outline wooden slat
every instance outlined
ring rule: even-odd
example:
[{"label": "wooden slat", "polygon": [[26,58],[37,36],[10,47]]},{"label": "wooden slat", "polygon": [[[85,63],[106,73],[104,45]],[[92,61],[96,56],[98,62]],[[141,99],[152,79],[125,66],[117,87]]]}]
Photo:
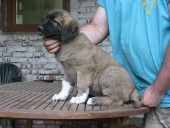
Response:
[{"label": "wooden slat", "polygon": [[52,101],[51,96],[52,98],[52,94],[51,94],[47,96],[45,100],[40,100],[42,101],[40,105],[41,106],[39,106],[35,109],[41,110],[45,109],[51,102]]},{"label": "wooden slat", "polygon": [[85,111],[85,104],[79,104],[77,110],[78,111]]},{"label": "wooden slat", "polygon": [[63,111],[68,111],[70,109],[71,105],[69,101],[66,101],[63,107],[62,108]]},{"label": "wooden slat", "polygon": [[50,99],[52,95],[50,94],[45,94],[45,96],[40,100],[33,105],[28,108],[32,110],[33,109],[43,109],[44,107],[43,106],[45,105],[43,105],[46,101],[50,101],[48,100]]},{"label": "wooden slat", "polygon": [[85,111],[92,111],[93,110],[93,106],[87,105],[86,103],[85,107]]}]

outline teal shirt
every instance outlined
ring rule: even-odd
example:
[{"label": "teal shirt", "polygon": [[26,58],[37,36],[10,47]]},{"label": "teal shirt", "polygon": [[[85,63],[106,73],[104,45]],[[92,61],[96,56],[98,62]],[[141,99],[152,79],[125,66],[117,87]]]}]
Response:
[{"label": "teal shirt", "polygon": [[[153,83],[159,71],[165,55],[168,44],[170,40],[170,17],[168,11],[168,0],[98,0],[98,3],[105,9],[108,19],[109,30],[110,34],[110,38],[113,51],[114,58],[120,63],[128,70],[131,75],[141,96],[147,87]],[[163,100],[159,107],[170,107],[170,90],[168,90],[165,95]]]}]

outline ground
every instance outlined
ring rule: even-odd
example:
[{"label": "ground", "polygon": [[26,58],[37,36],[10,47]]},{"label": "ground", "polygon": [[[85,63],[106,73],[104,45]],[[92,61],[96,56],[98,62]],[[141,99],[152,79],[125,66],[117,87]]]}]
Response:
[{"label": "ground", "polygon": [[[104,123],[98,122],[98,123],[95,121],[81,121],[71,122],[67,121],[69,122],[65,122],[63,128],[108,128],[107,121]],[[142,125],[142,120],[144,119],[140,118],[129,118],[129,124],[127,125],[121,125],[120,128],[143,128]]]}]

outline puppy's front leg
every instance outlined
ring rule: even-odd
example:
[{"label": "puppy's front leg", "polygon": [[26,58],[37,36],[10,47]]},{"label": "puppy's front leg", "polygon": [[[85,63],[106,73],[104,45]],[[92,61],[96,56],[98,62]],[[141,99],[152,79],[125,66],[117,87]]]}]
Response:
[{"label": "puppy's front leg", "polygon": [[75,104],[85,103],[88,97],[90,90],[90,88],[89,88],[92,83],[92,75],[88,73],[82,72],[78,72],[77,75],[77,83],[78,93],[76,97],[72,97],[70,101],[70,103],[77,103]]},{"label": "puppy's front leg", "polygon": [[62,82],[62,89],[60,93],[58,94],[54,94],[52,98],[53,101],[62,100],[66,100],[69,95],[69,94],[72,89],[72,87],[70,83],[64,80]]},{"label": "puppy's front leg", "polygon": [[[85,92],[84,90],[83,93],[81,90],[81,95],[77,95],[76,97],[72,97],[70,101],[70,103],[74,103],[78,104],[85,103],[88,97],[89,93],[89,88],[87,88]],[[78,90],[78,92],[79,92],[79,91]]]}]

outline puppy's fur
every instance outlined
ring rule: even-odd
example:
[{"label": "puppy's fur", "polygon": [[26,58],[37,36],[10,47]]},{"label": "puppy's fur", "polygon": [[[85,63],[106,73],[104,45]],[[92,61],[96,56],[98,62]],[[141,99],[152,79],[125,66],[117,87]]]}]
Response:
[{"label": "puppy's fur", "polygon": [[[52,98],[54,100],[66,100],[71,90],[73,85],[76,84],[78,89],[78,94],[74,97],[71,98],[70,102],[79,104],[80,103],[85,103],[87,100],[87,104],[92,105],[122,105],[127,102],[133,101],[133,106],[137,108],[141,106],[138,93],[130,76],[126,70],[109,55],[95,45],[92,44],[85,35],[79,32],[79,24],[68,12],[64,11],[55,11],[48,14],[44,23],[40,25],[38,29],[42,36],[49,38],[53,38],[61,41],[61,45],[59,51],[55,54],[56,58],[62,65],[65,72],[64,77],[62,84],[62,89],[59,94],[55,94]],[[95,96],[88,99],[89,94],[93,94],[91,95]]]}]

